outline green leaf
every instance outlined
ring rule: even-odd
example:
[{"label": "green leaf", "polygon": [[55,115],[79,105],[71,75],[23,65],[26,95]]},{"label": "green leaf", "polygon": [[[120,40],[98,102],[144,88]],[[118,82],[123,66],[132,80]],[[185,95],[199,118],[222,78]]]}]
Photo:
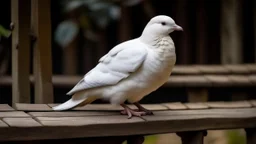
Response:
[{"label": "green leaf", "polygon": [[2,36],[6,38],[10,37],[11,33],[11,31],[6,29],[1,25],[0,26],[0,36]]}]

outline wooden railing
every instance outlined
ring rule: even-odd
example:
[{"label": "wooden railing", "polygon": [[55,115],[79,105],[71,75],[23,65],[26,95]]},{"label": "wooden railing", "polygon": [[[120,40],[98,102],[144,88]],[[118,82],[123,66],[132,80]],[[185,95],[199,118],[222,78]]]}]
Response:
[{"label": "wooden railing", "polygon": [[[125,140],[129,141],[129,144],[138,144],[143,143],[143,136],[155,134],[174,133],[181,137],[182,144],[202,144],[205,136],[207,136],[207,130],[232,129],[243,128],[246,132],[247,140],[247,144],[256,144],[256,100],[249,101],[223,102],[188,103],[181,103],[177,102],[173,103],[149,104],[143,104],[143,106],[153,111],[155,115],[139,117],[134,117],[128,120],[126,115],[120,115],[121,106],[117,106],[106,104],[90,104],[86,106],[76,108],[68,111],[60,112],[52,111],[51,107],[57,104],[30,104],[18,103],[11,107],[4,104],[0,105],[0,141],[33,142],[41,140],[47,141],[54,140],[57,142],[74,143],[78,142],[91,143],[103,143],[120,144]],[[70,141],[69,139],[74,139]]]}]

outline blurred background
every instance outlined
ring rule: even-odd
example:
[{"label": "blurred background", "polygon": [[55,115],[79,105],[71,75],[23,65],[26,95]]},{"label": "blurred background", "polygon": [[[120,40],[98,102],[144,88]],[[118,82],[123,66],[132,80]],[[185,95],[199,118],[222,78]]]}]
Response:
[{"label": "blurred background", "polygon": [[[185,65],[200,64],[211,65],[256,63],[256,0],[51,0],[51,7],[52,45],[52,71],[54,75],[83,75],[96,65],[100,58],[116,45],[126,40],[139,37],[147,22],[155,15],[167,15],[173,18],[184,30],[183,32],[175,32],[171,34],[176,46],[177,60],[176,65]],[[11,75],[11,48],[10,25],[11,21],[10,4],[10,0],[1,0],[0,5],[0,75]],[[176,88],[161,88],[141,101],[144,103],[153,103],[178,101],[183,102],[187,101],[186,97],[185,88],[180,87]],[[244,139],[242,131],[233,131],[229,133],[219,131],[207,139],[207,144],[242,144]],[[229,93],[233,88],[222,89],[216,95],[216,89],[213,88],[209,90],[209,101],[214,100],[231,100]],[[64,94],[73,87],[64,87],[54,86],[54,100],[57,104],[70,98]],[[178,141],[176,135],[168,135],[152,136],[147,139],[146,143],[170,143],[174,140]],[[12,91],[11,86],[0,86],[0,103],[11,103],[11,97]],[[153,97],[161,94],[161,98]],[[172,98],[170,95],[176,95]]]}]

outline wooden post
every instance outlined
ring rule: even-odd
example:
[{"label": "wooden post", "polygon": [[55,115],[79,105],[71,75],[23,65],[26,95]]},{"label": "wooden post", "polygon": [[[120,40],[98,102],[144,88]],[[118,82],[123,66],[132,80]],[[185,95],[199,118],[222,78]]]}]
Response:
[{"label": "wooden post", "polygon": [[143,144],[144,140],[144,137],[142,136],[130,136],[132,137],[128,137],[127,142],[127,144]]},{"label": "wooden post", "polygon": [[53,95],[52,74],[52,70],[51,49],[51,21],[50,16],[51,9],[50,4],[50,0],[31,0],[31,25],[32,35],[35,39],[34,48],[33,66],[35,82],[35,103],[52,103],[53,101]]},{"label": "wooden post", "polygon": [[12,38],[12,78],[13,82],[12,87],[12,104],[17,103],[30,103],[30,83],[29,79],[30,50],[29,34],[30,28],[29,26],[30,16],[29,0],[12,0],[11,3],[11,18],[13,27]]},{"label": "wooden post", "polygon": [[254,8],[253,6],[254,12],[254,51],[255,63],[256,61],[256,25],[255,27],[256,23],[256,9],[255,11],[256,7],[256,1],[254,0],[253,2],[254,4]]},{"label": "wooden post", "polygon": [[246,144],[256,144],[256,128],[253,128],[249,129],[245,129],[246,133],[246,137],[247,139],[246,142],[247,140]]},{"label": "wooden post", "polygon": [[242,22],[241,18],[241,14],[240,10],[242,9],[242,5],[241,0],[222,0],[221,15],[221,22],[222,20],[221,27],[221,48],[222,56],[221,54],[222,63],[225,64],[232,64],[241,63],[242,61],[242,26],[241,22]]},{"label": "wooden post", "polygon": [[208,100],[208,90],[206,89],[197,89],[189,88],[187,94],[188,92],[188,101],[191,102],[207,102]]},{"label": "wooden post", "polygon": [[131,38],[131,32],[132,28],[130,22],[130,8],[125,6],[122,3],[121,6],[121,16],[119,28],[119,42],[122,42],[127,40]]},{"label": "wooden post", "polygon": [[181,137],[182,144],[203,144],[204,135],[205,136],[207,135],[207,131],[190,131],[188,132],[179,132],[176,134],[180,137]]},{"label": "wooden post", "polygon": [[198,64],[206,64],[207,62],[207,52],[206,54],[207,48],[207,27],[206,29],[207,24],[205,7],[205,1],[203,0],[198,0],[197,9],[198,13],[196,21],[197,21],[196,27],[197,25],[197,30],[196,34],[197,34],[196,50],[197,54],[196,56],[196,60]]}]

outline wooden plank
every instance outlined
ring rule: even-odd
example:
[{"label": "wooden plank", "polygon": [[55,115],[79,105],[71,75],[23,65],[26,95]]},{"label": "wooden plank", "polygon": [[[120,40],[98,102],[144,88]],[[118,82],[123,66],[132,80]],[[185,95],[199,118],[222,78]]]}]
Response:
[{"label": "wooden plank", "polygon": [[[166,86],[170,85],[175,86],[176,86],[176,84],[189,87],[193,87],[206,86],[211,86],[211,85],[210,81],[205,78],[205,77],[197,75],[193,76],[173,76],[172,78],[172,75],[165,85]],[[179,83],[176,83],[177,82]]]},{"label": "wooden plank", "polygon": [[118,112],[104,112],[100,111],[102,112],[86,111],[87,112],[83,111],[63,111],[61,112],[29,112],[28,114],[32,115],[30,116],[39,117],[77,117],[88,116],[92,116],[109,115],[120,115],[120,113]]},{"label": "wooden plank", "polygon": [[206,74],[217,74],[215,75],[220,74],[229,74],[230,72],[228,69],[221,65],[200,65],[196,66],[199,70],[201,73]]},{"label": "wooden plank", "polygon": [[29,115],[24,112],[20,111],[13,111],[9,112],[0,112],[0,118],[7,117],[31,117]]},{"label": "wooden plank", "polygon": [[30,102],[30,85],[29,81],[30,65],[30,47],[29,30],[30,32],[29,23],[29,5],[30,0],[25,0],[21,2],[17,0],[12,0],[11,3],[11,19],[14,26],[14,28],[12,34],[12,75],[13,79],[12,88],[12,102],[13,104],[17,102]]},{"label": "wooden plank", "polygon": [[[83,106],[74,108],[70,110],[77,110],[82,111],[80,110],[85,111],[83,110],[90,111],[88,110],[95,111],[119,111],[125,109],[119,105],[103,104],[90,104]],[[135,109],[137,108],[133,105],[128,104],[129,107],[133,109]],[[47,104],[51,107],[59,105],[60,104]]]},{"label": "wooden plank", "polygon": [[158,104],[141,104],[141,106],[149,110],[154,111],[164,110],[168,110],[168,108],[162,105]]},{"label": "wooden plank", "polygon": [[244,64],[244,66],[246,66],[250,73],[251,74],[255,74],[256,72],[256,64]]},{"label": "wooden plank", "polygon": [[182,66],[184,65],[177,65],[179,66],[175,66],[173,69],[172,74],[174,75],[179,74],[177,75],[182,75],[187,74],[185,75],[189,74],[191,75],[194,74],[200,74],[200,70],[196,67],[192,65],[188,65]]},{"label": "wooden plank", "polygon": [[171,103],[162,103],[162,105],[167,107],[168,109],[173,110],[182,110],[187,109],[187,107],[181,103],[179,102],[173,102]]},{"label": "wooden plank", "polygon": [[227,77],[232,81],[232,85],[237,85],[244,86],[249,85],[247,86],[251,85],[252,85],[252,84],[248,77],[246,76],[239,76],[235,75],[237,76],[233,75],[231,75]]},{"label": "wooden plank", "polygon": [[7,127],[9,126],[1,120],[0,121],[0,128]]},{"label": "wooden plank", "polygon": [[235,64],[242,63],[242,59],[243,59],[241,54],[242,52],[242,25],[241,15],[240,15],[242,8],[241,0],[224,0],[226,1],[221,1],[221,55],[221,63],[226,64]]},{"label": "wooden plank", "polygon": [[256,107],[256,100],[251,100],[249,101],[252,106],[255,107]]},{"label": "wooden plank", "polygon": [[232,86],[232,82],[227,76],[219,75],[205,75],[204,77],[208,79],[212,84],[212,86],[217,87],[228,86]]},{"label": "wooden plank", "polygon": [[46,104],[34,104],[20,103],[16,103],[14,106],[16,110],[25,111],[54,111]]},{"label": "wooden plank", "polygon": [[256,142],[256,128],[248,128],[250,129],[245,129],[246,133],[246,143],[249,144],[255,144]]},{"label": "wooden plank", "polygon": [[16,109],[14,109],[7,104],[0,104],[0,111],[14,111]]},{"label": "wooden plank", "polygon": [[[141,119],[136,117],[129,119],[125,116],[93,116],[88,119],[86,117],[78,118],[76,117],[72,119],[68,118],[39,118],[47,124],[52,126],[38,127],[31,127],[27,128],[23,127],[18,128],[8,128],[0,130],[0,140],[7,140],[11,141],[18,140],[29,140],[52,139],[77,138],[95,137],[112,136],[146,135],[152,134],[163,133],[168,133],[190,131],[212,130],[221,129],[252,128],[256,126],[256,117],[255,108],[246,108],[242,109],[212,109],[202,110],[158,111],[154,113],[156,115],[148,116],[142,116],[148,121],[144,121]],[[60,125],[67,125],[65,126],[58,126]],[[160,112],[163,115],[159,115]]]},{"label": "wooden plank", "polygon": [[195,89],[189,88],[188,90],[187,88],[188,100],[190,102],[203,102],[208,101],[208,89],[203,89],[205,88],[199,89]]},{"label": "wooden plank", "polygon": [[221,102],[211,102],[205,103],[211,108],[248,108],[253,106],[247,101],[237,101],[227,102],[223,102],[219,101]]},{"label": "wooden plank", "polygon": [[241,64],[237,65],[239,64],[235,65],[234,64],[230,65],[225,65],[223,66],[230,70],[233,74],[249,74],[250,72],[249,68],[244,65]]},{"label": "wooden plank", "polygon": [[31,118],[3,118],[3,121],[7,123],[10,127],[37,127],[42,126],[42,125],[33,119]]},{"label": "wooden plank", "polygon": [[210,107],[204,103],[198,102],[191,102],[189,103],[184,103],[184,105],[187,105],[185,106],[189,108],[187,109],[207,109]]},{"label": "wooden plank", "polygon": [[256,75],[249,75],[248,77],[249,81],[253,84],[256,84]]},{"label": "wooden plank", "polygon": [[206,136],[207,132],[205,131],[191,131],[187,132],[180,132],[176,134],[181,137],[182,144],[203,144],[204,140],[204,136]]},{"label": "wooden plank", "polygon": [[34,44],[33,67],[35,79],[35,103],[49,103],[53,102],[53,96],[52,75],[52,68],[51,47],[51,13],[50,15],[51,9],[50,0],[43,0],[45,1],[37,0],[32,0],[31,3],[31,28],[36,40]]},{"label": "wooden plank", "polygon": [[141,122],[143,121],[141,118],[135,117],[131,119],[128,119],[127,116],[123,115],[119,115],[111,116],[106,115],[104,116],[95,116],[77,117],[36,117],[37,120],[45,126],[80,126],[94,124],[92,125],[99,124],[112,124],[129,123]]}]

